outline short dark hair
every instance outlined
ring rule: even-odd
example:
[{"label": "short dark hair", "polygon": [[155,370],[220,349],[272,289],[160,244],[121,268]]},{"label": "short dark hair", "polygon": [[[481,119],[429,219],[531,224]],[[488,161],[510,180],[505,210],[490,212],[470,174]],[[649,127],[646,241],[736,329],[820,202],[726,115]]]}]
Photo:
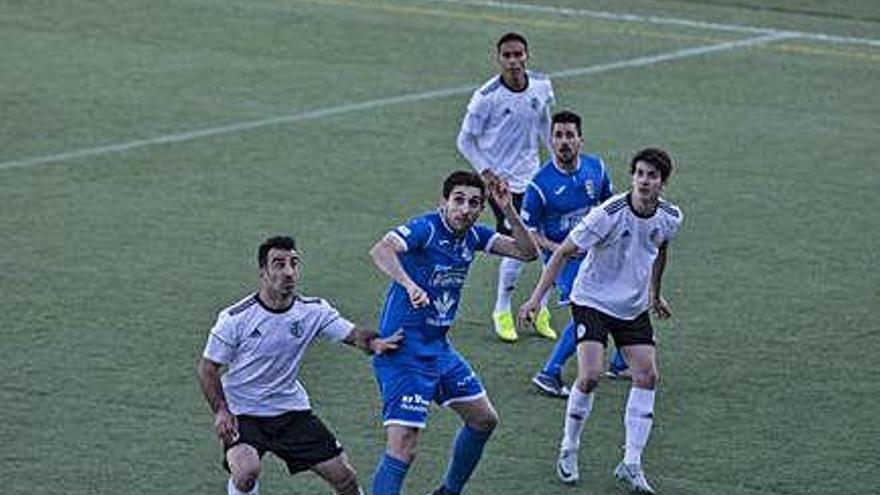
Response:
[{"label": "short dark hair", "polygon": [[291,251],[296,250],[295,240],[290,236],[283,236],[275,236],[267,238],[258,248],[258,266],[261,268],[265,268],[267,264],[268,253],[272,249],[279,249],[287,251]]},{"label": "short dark hair", "polygon": [[658,148],[646,148],[636,153],[631,162],[631,168],[630,173],[634,175],[637,162],[643,161],[655,167],[660,173],[662,182],[665,182],[673,172],[673,161],[667,152]]},{"label": "short dark hair", "polygon": [[513,32],[507,32],[501,36],[498,40],[496,44],[496,50],[500,52],[501,45],[507,42],[514,41],[522,43],[528,52],[528,43],[525,37],[519,33]]},{"label": "short dark hair", "polygon": [[552,117],[551,126],[551,131],[555,124],[559,123],[563,124],[568,123],[572,123],[576,124],[578,135],[581,136],[582,134],[581,119],[579,115],[573,112],[567,110],[563,110],[554,114]]},{"label": "short dark hair", "polygon": [[443,198],[447,200],[449,196],[454,188],[458,186],[471,186],[479,189],[484,198],[486,195],[486,186],[480,175],[472,171],[460,170],[451,173],[444,181],[443,186]]}]

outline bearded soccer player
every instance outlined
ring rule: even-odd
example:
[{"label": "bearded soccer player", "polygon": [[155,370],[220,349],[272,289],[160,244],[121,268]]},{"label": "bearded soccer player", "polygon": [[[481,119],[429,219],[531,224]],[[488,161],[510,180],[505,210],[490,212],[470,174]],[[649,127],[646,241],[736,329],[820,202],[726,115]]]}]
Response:
[{"label": "bearded soccer player", "polygon": [[441,204],[439,210],[418,216],[388,232],[371,250],[371,255],[378,268],[391,279],[379,325],[380,335],[389,337],[402,330],[404,338],[400,348],[392,354],[375,356],[373,364],[383,403],[383,421],[387,436],[386,450],[379,461],[373,481],[373,495],[396,495],[400,493],[407,472],[415,457],[418,436],[427,423],[430,402],[435,402],[456,412],[463,422],[455,438],[445,478],[434,495],[459,495],[481,459],[483,449],[498,421],[498,416],[479,378],[468,363],[453,346],[447,335],[454,322],[469,268],[478,251],[529,261],[537,259],[537,247],[516,211],[505,182],[488,171],[488,190],[511,223],[511,236],[500,234],[486,226],[475,224],[486,202],[487,186],[476,172],[458,171],[448,176],[443,185]]},{"label": "bearded soccer player", "polygon": [[372,354],[382,354],[396,349],[401,339],[399,332],[380,339],[376,333],[356,327],[323,299],[304,296],[296,292],[302,260],[291,236],[277,236],[268,239],[258,247],[259,287],[256,292],[220,312],[198,364],[198,376],[203,393],[214,414],[214,429],[224,448],[224,467],[231,473],[226,487],[229,495],[258,495],[262,455],[270,451],[285,462],[291,475],[307,469],[317,473],[340,495],[362,495],[356,474],[339,442],[317,416],[312,413],[307,393],[297,378],[305,351],[316,339],[321,338],[356,346]]}]

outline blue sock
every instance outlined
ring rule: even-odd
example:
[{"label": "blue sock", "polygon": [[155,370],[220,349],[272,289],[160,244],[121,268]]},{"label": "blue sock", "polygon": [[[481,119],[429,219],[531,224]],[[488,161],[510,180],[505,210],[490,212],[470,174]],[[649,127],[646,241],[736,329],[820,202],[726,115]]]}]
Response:
[{"label": "blue sock", "polygon": [[450,493],[459,494],[475,469],[482,455],[483,449],[493,431],[476,430],[464,424],[458,432],[454,440],[452,456],[445,478],[444,487]]},{"label": "blue sock", "polygon": [[402,485],[408,469],[409,464],[401,460],[392,457],[385,453],[380,459],[375,472],[373,480],[372,491],[373,495],[400,495]]},{"label": "blue sock", "polygon": [[627,369],[628,365],[625,360],[620,349],[615,349],[615,352],[612,357],[609,364],[609,370],[619,372]]},{"label": "blue sock", "polygon": [[563,368],[566,362],[574,353],[576,349],[576,343],[575,326],[573,320],[569,320],[568,324],[562,332],[560,339],[556,343],[549,359],[545,364],[541,371],[552,376],[560,376]]}]

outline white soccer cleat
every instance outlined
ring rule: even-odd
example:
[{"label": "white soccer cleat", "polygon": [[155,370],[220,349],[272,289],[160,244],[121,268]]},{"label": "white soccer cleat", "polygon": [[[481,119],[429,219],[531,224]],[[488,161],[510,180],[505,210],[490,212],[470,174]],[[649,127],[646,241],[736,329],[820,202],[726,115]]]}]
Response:
[{"label": "white soccer cleat", "polygon": [[636,464],[625,464],[621,461],[614,470],[614,477],[618,480],[626,485],[631,491],[635,493],[652,494],[656,493],[652,487],[648,484],[640,465]]},{"label": "white soccer cleat", "polygon": [[574,484],[579,480],[579,476],[577,450],[561,450],[559,456],[556,467],[558,477],[564,484]]}]

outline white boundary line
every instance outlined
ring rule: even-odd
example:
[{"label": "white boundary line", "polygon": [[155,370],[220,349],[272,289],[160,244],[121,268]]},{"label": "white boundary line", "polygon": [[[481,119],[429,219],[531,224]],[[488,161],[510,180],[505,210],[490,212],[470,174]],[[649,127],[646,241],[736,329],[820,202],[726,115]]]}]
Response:
[{"label": "white boundary line", "polygon": [[[234,123],[230,124],[165,135],[153,138],[128,141],[11,161],[0,162],[0,170],[5,170],[47,164],[64,162],[75,159],[127,151],[152,146],[190,141],[202,138],[234,133],[265,127],[300,122],[405,103],[409,103],[469,93],[477,86],[469,85],[429,91],[317,109],[299,113],[264,119]],[[707,54],[747,47],[797,37],[794,33],[777,32],[747,39],[683,49],[667,53],[560,71],[547,74],[552,78],[564,78],[595,74],[621,69],[645,66]]]},{"label": "white boundary line", "polygon": [[618,13],[585,9],[513,3],[491,0],[421,0],[426,2],[451,4],[511,10],[517,11],[546,13],[559,15],[576,16],[615,21],[645,23],[659,25],[665,25],[752,34],[775,34],[788,33],[800,38],[833,43],[863,45],[880,48],[880,39],[837,36],[823,33],[805,32],[780,30],[771,28],[762,28],[732,24],[725,24],[657,16]]}]

